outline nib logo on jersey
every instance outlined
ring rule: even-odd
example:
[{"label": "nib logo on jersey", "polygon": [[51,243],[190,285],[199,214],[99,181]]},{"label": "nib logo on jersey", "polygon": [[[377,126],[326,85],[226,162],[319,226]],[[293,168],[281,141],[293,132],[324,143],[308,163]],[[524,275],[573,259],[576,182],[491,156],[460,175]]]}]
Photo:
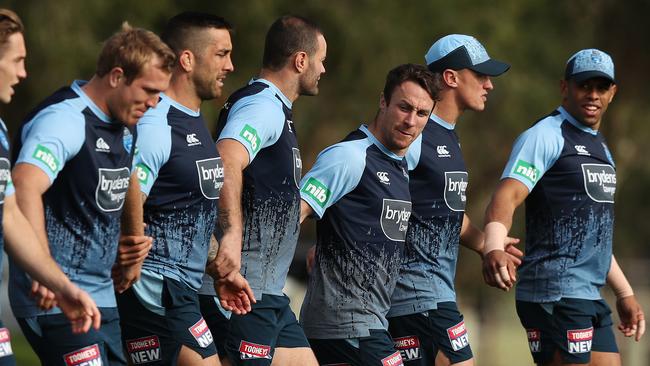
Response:
[{"label": "nib logo on jersey", "polygon": [[401,355],[399,351],[398,351],[381,360],[383,366],[403,366],[403,361]]},{"label": "nib logo on jersey", "polygon": [[395,348],[399,351],[403,360],[408,361],[419,359],[421,358],[420,349],[420,344],[418,336],[405,336],[407,337],[394,338],[394,344]]},{"label": "nib logo on jersey", "polygon": [[382,229],[386,237],[390,239],[390,240],[404,242],[408,225],[408,223],[411,213],[411,202],[407,201],[388,199],[383,199],[383,207],[380,221]]},{"label": "nib logo on jersey", "polygon": [[205,348],[209,346],[209,345],[213,343],[213,337],[210,330],[205,321],[202,317],[198,322],[188,329],[192,335],[196,340],[200,347]]},{"label": "nib logo on jersey", "polygon": [[616,172],[612,166],[603,164],[582,164],[583,178],[586,192],[591,199],[597,202],[610,203],[614,203],[614,196],[616,188]]},{"label": "nib logo on jersey", "polygon": [[463,320],[461,322],[454,326],[447,329],[448,337],[450,341],[452,347],[455,352],[469,345],[469,341],[467,332],[466,327]]},{"label": "nib logo on jersey", "polygon": [[294,181],[297,187],[299,188],[300,181],[302,173],[302,162],[300,152],[298,148],[292,148],[293,155],[294,177]]},{"label": "nib logo on jersey", "polygon": [[529,345],[530,351],[534,353],[540,352],[541,350],[541,334],[540,330],[536,329],[526,329],[527,337]]},{"label": "nib logo on jersey", "polygon": [[213,158],[196,161],[197,170],[201,191],[204,196],[209,199],[218,199],[224,180],[224,171],[223,164],[220,157]]},{"label": "nib logo on jersey", "polygon": [[110,147],[101,136],[96,141],[95,148],[96,146],[95,151],[99,152],[110,153]]},{"label": "nib logo on jersey", "polygon": [[158,337],[155,335],[145,337],[126,341],[127,347],[127,352],[129,353],[132,364],[143,364],[161,360],[161,356],[160,343]]},{"label": "nib logo on jersey", "polygon": [[0,203],[1,205],[4,201],[7,184],[9,182],[11,173],[10,168],[10,163],[8,159],[4,158],[0,158]]},{"label": "nib logo on jersey", "polygon": [[10,341],[10,333],[8,329],[6,328],[0,328],[0,358],[7,356],[13,355],[13,353]]},{"label": "nib logo on jersey", "polygon": [[102,364],[101,354],[98,346],[99,345],[95,344],[67,354],[66,353],[63,357],[67,366],[101,366]]},{"label": "nib logo on jersey", "polygon": [[569,353],[586,353],[591,351],[593,335],[593,327],[584,329],[576,330],[568,330],[567,333],[568,349]]},{"label": "nib logo on jersey", "polygon": [[127,190],[129,185],[129,181],[130,171],[127,167],[119,169],[111,169],[99,168],[98,173],[99,177],[96,192],[96,203],[100,209],[107,212],[116,211],[122,208]]},{"label": "nib logo on jersey", "polygon": [[311,198],[320,206],[324,208],[331,194],[331,192],[326,186],[316,179],[310,177],[304,185],[301,191]]},{"label": "nib logo on jersey", "polygon": [[239,351],[240,353],[240,359],[272,359],[271,352],[271,347],[267,345],[262,345],[242,340],[240,343]]},{"label": "nib logo on jersey", "polygon": [[468,184],[468,176],[467,172],[457,171],[452,171],[450,172],[445,172],[445,184],[444,199],[449,209],[453,211],[464,211],[466,204],[466,191]]}]

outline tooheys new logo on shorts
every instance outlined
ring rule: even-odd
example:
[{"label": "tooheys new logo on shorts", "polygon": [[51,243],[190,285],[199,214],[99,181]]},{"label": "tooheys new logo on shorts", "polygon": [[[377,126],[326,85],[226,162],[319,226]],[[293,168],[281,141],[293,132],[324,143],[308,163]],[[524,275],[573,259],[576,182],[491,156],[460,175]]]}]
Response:
[{"label": "tooheys new logo on shorts", "polygon": [[586,192],[591,199],[597,202],[610,203],[614,203],[614,196],[616,188],[616,174],[614,169],[612,166],[604,164],[582,164],[583,178]]},{"label": "tooheys new logo on shorts", "polygon": [[454,326],[447,329],[448,337],[450,341],[452,347],[455,352],[469,345],[469,341],[467,332],[466,327],[464,321],[461,322]]},{"label": "tooheys new logo on shorts", "polygon": [[530,351],[534,353],[542,351],[541,350],[541,333],[539,329],[534,329],[530,328],[532,329],[526,329],[527,337],[529,345]]},{"label": "tooheys new logo on shorts", "polygon": [[133,364],[143,364],[155,361],[159,361],[161,356],[160,343],[158,337],[155,335],[145,337],[126,341],[127,349]]},{"label": "tooheys new logo on shorts", "polygon": [[0,357],[8,356],[13,354],[13,353],[10,341],[10,333],[8,329],[6,328],[0,328]]},{"label": "tooheys new logo on shorts", "polygon": [[314,200],[320,207],[324,208],[329,199],[331,195],[331,192],[326,186],[316,179],[311,176],[304,185],[301,191],[306,195]]},{"label": "tooheys new logo on shorts", "polygon": [[419,359],[421,358],[420,349],[420,344],[418,336],[407,336],[393,339],[395,348],[399,351],[403,360],[408,361]]},{"label": "tooheys new logo on shorts", "polygon": [[246,124],[242,130],[241,129],[240,136],[248,143],[251,148],[252,152],[255,153],[259,150],[260,144],[259,137],[256,130],[251,125]]},{"label": "tooheys new logo on shorts", "polygon": [[386,237],[390,239],[390,240],[403,242],[405,239],[408,223],[411,213],[411,202],[391,199],[383,199],[383,204],[381,217],[380,221],[382,229]]},{"label": "tooheys new logo on shorts", "polygon": [[101,354],[98,346],[99,345],[96,344],[80,349],[64,355],[63,357],[67,366],[101,366],[102,364]]},{"label": "tooheys new logo on shorts", "polygon": [[129,183],[130,170],[127,167],[119,169],[112,169],[98,168],[98,182],[96,192],[96,202],[99,208],[106,212],[120,210],[124,202]]},{"label": "tooheys new logo on shorts", "polygon": [[40,144],[38,144],[32,156],[33,158],[42,162],[50,169],[52,173],[56,173],[59,168],[59,161],[51,151],[46,147]]},{"label": "tooheys new logo on shorts", "polygon": [[0,158],[0,203],[3,203],[4,201],[7,184],[10,180],[10,163],[8,159],[4,158]]},{"label": "tooheys new logo on shorts", "polygon": [[588,328],[576,330],[568,330],[567,333],[568,349],[569,353],[586,353],[591,351],[593,335],[593,327]]},{"label": "tooheys new logo on shorts", "polygon": [[528,162],[522,160],[518,160],[514,167],[513,171],[514,173],[527,179],[530,183],[535,184],[539,178],[539,170],[535,166]]},{"label": "tooheys new logo on shorts", "polygon": [[224,168],[220,157],[213,158],[196,161],[197,170],[201,191],[204,196],[209,199],[218,199],[219,197],[220,191],[223,185],[224,177]]},{"label": "tooheys new logo on shorts", "polygon": [[200,347],[205,348],[209,346],[209,345],[213,343],[213,337],[210,330],[205,321],[203,317],[199,321],[189,328],[188,328],[193,337],[195,338]]}]

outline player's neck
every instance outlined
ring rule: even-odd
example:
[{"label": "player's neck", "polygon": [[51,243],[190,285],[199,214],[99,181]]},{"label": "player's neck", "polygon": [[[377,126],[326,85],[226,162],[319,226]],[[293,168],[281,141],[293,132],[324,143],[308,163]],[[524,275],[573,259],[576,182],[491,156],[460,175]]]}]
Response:
[{"label": "player's neck", "polygon": [[259,77],[269,81],[275,85],[292,104],[299,96],[299,83],[295,73],[293,73],[285,68],[275,71],[268,70],[263,68],[259,73]]},{"label": "player's neck", "polygon": [[108,81],[106,80],[107,76],[101,78],[95,75],[85,84],[81,88],[89,99],[105,114],[109,117],[113,118],[108,107],[107,98],[110,92],[110,86],[107,85]]},{"label": "player's neck", "polygon": [[199,112],[202,101],[196,93],[196,89],[185,75],[179,77],[175,74],[173,74],[169,88],[164,93],[170,98],[180,104],[194,111]]},{"label": "player's neck", "polygon": [[447,100],[443,100],[436,102],[432,113],[446,122],[450,124],[455,125],[457,120],[460,116],[462,112],[455,103],[451,103]]}]

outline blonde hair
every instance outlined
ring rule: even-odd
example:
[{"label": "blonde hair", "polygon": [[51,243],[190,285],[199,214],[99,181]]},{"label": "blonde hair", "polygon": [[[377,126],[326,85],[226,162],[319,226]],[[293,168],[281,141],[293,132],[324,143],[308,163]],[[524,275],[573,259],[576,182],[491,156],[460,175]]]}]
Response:
[{"label": "blonde hair", "polygon": [[16,13],[8,9],[0,8],[0,46],[7,42],[8,38],[15,33],[24,33],[24,28],[23,23]]},{"label": "blonde hair", "polygon": [[140,28],[133,28],[127,22],[123,22],[121,31],[113,35],[105,41],[97,62],[96,74],[100,77],[107,75],[113,68],[118,67],[122,68],[127,83],[131,83],[142,71],[145,65],[149,62],[156,56],[162,61],[162,69],[171,73],[175,60],[175,56],[172,50],[153,32]]}]

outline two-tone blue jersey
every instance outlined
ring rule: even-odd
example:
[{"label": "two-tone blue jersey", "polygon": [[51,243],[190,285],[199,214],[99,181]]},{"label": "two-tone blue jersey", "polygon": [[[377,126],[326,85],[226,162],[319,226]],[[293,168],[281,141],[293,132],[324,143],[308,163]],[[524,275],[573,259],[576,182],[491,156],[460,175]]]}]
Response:
[{"label": "two-tone blue jersey", "polygon": [[459,140],[453,125],[432,114],[422,133],[410,146],[406,156],[409,168],[410,180],[409,184],[413,205],[413,211],[410,218],[405,247],[406,258],[402,266],[395,290],[392,295],[389,316],[401,316],[436,309],[439,302],[455,301],[454,279],[459,248],[460,234],[465,210],[468,176],[460,147]]},{"label": "two-tone blue jersey", "polygon": [[0,118],[0,273],[2,270],[2,266],[3,262],[2,258],[4,246],[4,234],[2,222],[3,218],[3,206],[5,198],[14,194],[15,192],[11,178],[11,166],[9,153],[10,145],[9,147],[8,132],[6,126]]},{"label": "two-tone blue jersey", "polygon": [[[16,164],[27,163],[37,167],[49,177],[51,185],[43,195],[46,230],[51,254],[66,275],[77,285],[89,293],[100,307],[116,307],[111,273],[111,268],[115,260],[120,229],[120,216],[129,182],[135,145],[135,135],[121,123],[110,119],[82,90],[84,82],[76,81],[71,86],[60,89],[47,99],[32,112],[22,124],[16,136],[14,155]],[[19,317],[28,317],[43,314],[30,295],[31,279],[19,268],[12,264],[10,282],[10,299],[14,313]]]},{"label": "two-tone blue jersey", "polygon": [[411,208],[406,160],[389,150],[379,142],[364,125],[343,140],[320,153],[313,167],[303,178],[301,184],[301,198],[310,205],[318,219],[315,263],[311,273],[308,287],[301,311],[301,320],[305,333],[309,338],[332,339],[367,337],[371,329],[387,329],[386,315],[390,307],[390,297],[396,283],[404,252],[404,245]]},{"label": "two-tone blue jersey", "polygon": [[502,177],[515,179],[526,185],[530,192],[526,200],[526,251],[522,264],[518,269],[517,300],[533,302],[552,302],[564,297],[584,299],[601,299],[599,290],[604,284],[611,264],[614,215],[613,205],[616,186],[615,164],[603,137],[599,132],[581,124],[561,107],[527,130],[517,139]]}]

